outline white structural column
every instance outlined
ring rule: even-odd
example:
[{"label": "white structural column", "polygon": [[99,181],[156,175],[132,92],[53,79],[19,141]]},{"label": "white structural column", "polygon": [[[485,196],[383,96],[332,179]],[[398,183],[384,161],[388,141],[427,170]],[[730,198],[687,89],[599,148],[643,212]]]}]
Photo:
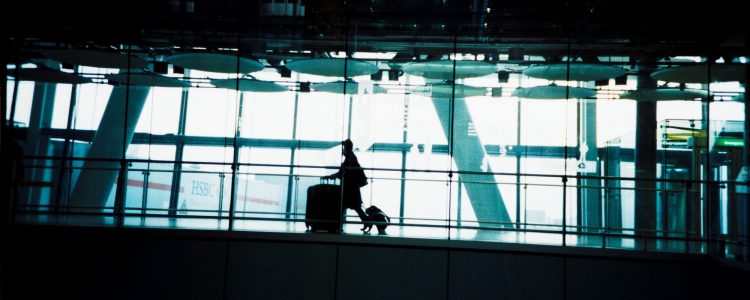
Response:
[{"label": "white structural column", "polygon": [[[652,180],[656,177],[657,165],[657,105],[655,100],[648,99],[652,101],[637,101],[636,106],[635,159],[635,177],[642,180],[635,180],[635,222],[636,234],[646,238],[637,240],[638,245],[644,245],[649,249],[654,249],[655,242],[653,238],[656,228],[656,184]],[[649,61],[647,65],[639,66],[638,89],[655,89],[657,84],[649,75],[655,67]]]},{"label": "white structural column", "polygon": [[123,152],[131,142],[137,124],[149,92],[149,87],[141,86],[115,86],[109,99],[97,131],[87,155],[87,159],[107,159],[111,161],[85,161],[83,169],[80,174],[73,192],[70,204],[71,208],[80,207],[104,207],[117,177],[120,164],[117,160],[123,158]]},{"label": "white structural column", "polygon": [[486,184],[496,180],[488,163],[483,170],[483,162],[487,159],[484,147],[476,134],[470,127],[473,127],[473,121],[467,105],[465,99],[454,99],[453,116],[451,120],[451,100],[444,98],[433,98],[432,100],[445,134],[450,143],[452,130],[452,141],[454,149],[453,158],[457,166],[457,170],[467,172],[459,175],[467,194],[480,226],[489,227],[504,227],[508,225],[500,225],[499,222],[507,223],[511,222],[508,212],[497,184]]},{"label": "white structural column", "polygon": [[[45,156],[49,155],[49,138],[41,133],[42,129],[51,127],[52,115],[56,90],[56,83],[35,82],[31,112],[28,127],[24,155],[29,156]],[[51,172],[47,167],[51,166],[52,162],[48,160],[39,159],[35,159],[29,162],[33,167],[26,169],[27,179],[33,182],[42,182],[50,180]],[[36,187],[28,189],[27,198],[28,204],[32,204],[49,205],[49,190]],[[17,80],[16,85],[20,84]]]},{"label": "white structural column", "polygon": [[[591,99],[580,100],[580,108],[579,112],[580,116],[579,149],[581,153],[579,157],[580,163],[577,167],[579,175],[600,176],[601,174],[599,166],[597,135],[597,117],[596,100]],[[601,180],[594,178],[583,178],[580,182],[583,187],[579,189],[578,220],[582,231],[587,232],[597,232],[602,225]],[[591,236],[584,235],[584,240]],[[600,239],[591,239],[595,242]]]}]

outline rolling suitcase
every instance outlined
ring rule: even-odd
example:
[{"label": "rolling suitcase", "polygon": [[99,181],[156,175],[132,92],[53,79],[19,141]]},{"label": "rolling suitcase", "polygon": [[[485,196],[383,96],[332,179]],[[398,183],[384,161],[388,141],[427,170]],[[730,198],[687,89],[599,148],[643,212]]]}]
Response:
[{"label": "rolling suitcase", "polygon": [[310,231],[325,230],[334,233],[339,232],[341,224],[341,219],[342,215],[340,206],[341,190],[341,186],[333,184],[323,184],[321,179],[321,184],[315,185],[308,188],[307,192],[306,225]]}]

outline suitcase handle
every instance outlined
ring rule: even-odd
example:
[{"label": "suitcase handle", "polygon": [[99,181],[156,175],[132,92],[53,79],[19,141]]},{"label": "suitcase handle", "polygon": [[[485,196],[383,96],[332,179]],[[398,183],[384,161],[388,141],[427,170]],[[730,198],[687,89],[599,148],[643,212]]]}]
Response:
[{"label": "suitcase handle", "polygon": [[320,177],[320,182],[321,184],[328,183],[335,184],[337,179],[331,179],[324,177]]}]

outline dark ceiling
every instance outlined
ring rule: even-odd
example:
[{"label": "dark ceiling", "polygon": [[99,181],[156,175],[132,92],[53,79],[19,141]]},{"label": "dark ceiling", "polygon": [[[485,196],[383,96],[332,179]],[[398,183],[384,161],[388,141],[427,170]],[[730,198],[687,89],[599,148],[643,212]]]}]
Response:
[{"label": "dark ceiling", "polygon": [[[628,1],[606,0],[566,1],[476,0],[470,1],[440,0],[292,0],[189,0],[81,1],[29,1],[6,5],[11,11],[3,21],[12,47],[22,47],[43,41],[49,45],[78,47],[136,45],[144,49],[168,49],[173,47],[239,48],[242,52],[253,53],[273,51],[310,50],[314,53],[332,51],[398,51],[401,57],[411,57],[416,54],[439,54],[452,52],[505,53],[515,48],[522,49],[527,53],[536,53],[552,59],[570,51],[582,57],[600,55],[748,55],[746,11],[739,4],[724,0],[699,3],[684,1]],[[277,8],[288,2],[290,13],[273,13],[270,8],[273,1]],[[304,15],[298,9],[304,6]]]}]

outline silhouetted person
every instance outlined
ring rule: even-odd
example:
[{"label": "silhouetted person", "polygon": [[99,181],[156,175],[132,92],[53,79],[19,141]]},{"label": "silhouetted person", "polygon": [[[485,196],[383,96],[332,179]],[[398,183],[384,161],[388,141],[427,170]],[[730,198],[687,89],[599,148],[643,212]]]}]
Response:
[{"label": "silhouetted person", "polygon": [[[367,178],[358,161],[353,151],[353,142],[348,139],[343,142],[343,154],[345,158],[341,165],[339,171],[323,178],[332,179],[338,178],[342,181],[343,199],[342,214],[346,212],[346,208],[355,210],[362,222],[366,224],[368,217],[362,208],[362,200],[360,190],[361,187],[367,185]],[[364,226],[361,230],[365,230]]]}]

